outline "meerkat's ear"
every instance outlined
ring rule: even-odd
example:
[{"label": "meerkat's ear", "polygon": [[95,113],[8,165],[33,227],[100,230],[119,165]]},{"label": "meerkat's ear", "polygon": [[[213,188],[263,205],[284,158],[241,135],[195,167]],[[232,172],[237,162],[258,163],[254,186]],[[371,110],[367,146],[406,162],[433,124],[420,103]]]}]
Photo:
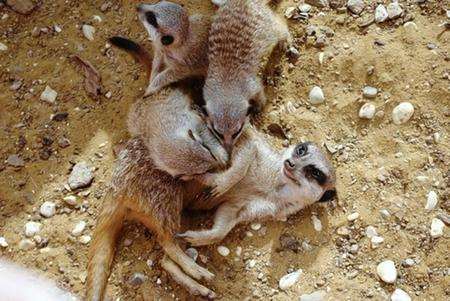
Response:
[{"label": "meerkat's ear", "polygon": [[153,11],[149,11],[145,13],[146,21],[151,25],[156,28],[158,28],[158,25],[157,21],[156,16]]},{"label": "meerkat's ear", "polygon": [[247,116],[250,115],[255,115],[261,112],[261,108],[262,109],[259,103],[259,102],[256,101],[252,99],[250,99],[249,102],[249,106],[247,110]]}]

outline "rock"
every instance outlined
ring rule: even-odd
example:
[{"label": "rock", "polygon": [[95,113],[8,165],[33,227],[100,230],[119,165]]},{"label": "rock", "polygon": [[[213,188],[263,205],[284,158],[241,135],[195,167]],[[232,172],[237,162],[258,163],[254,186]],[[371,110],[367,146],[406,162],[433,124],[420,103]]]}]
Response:
[{"label": "rock", "polygon": [[77,197],[72,195],[68,196],[67,196],[63,198],[64,202],[69,205],[72,206],[76,206],[78,204],[77,199]]},{"label": "rock", "polygon": [[18,245],[19,249],[24,250],[29,250],[35,248],[36,244],[33,240],[29,239],[22,239],[19,243]]},{"label": "rock", "polygon": [[402,102],[393,109],[392,116],[393,122],[398,125],[405,123],[411,118],[414,113],[414,108],[412,104],[408,102]]},{"label": "rock", "polygon": [[0,51],[7,51],[8,49],[8,47],[4,44],[0,42]]},{"label": "rock", "polygon": [[369,227],[366,227],[365,233],[368,238],[371,238],[378,235],[375,227],[371,226],[367,226]]},{"label": "rock", "polygon": [[84,235],[80,237],[79,240],[81,243],[87,245],[91,240],[91,236],[87,235]]},{"label": "rock", "polygon": [[406,22],[403,26],[407,31],[414,32],[418,30],[418,26],[414,22],[410,21],[408,22]]},{"label": "rock", "polygon": [[321,221],[316,215],[312,215],[311,218],[315,231],[319,232],[322,231],[322,225]]},{"label": "rock", "polygon": [[223,246],[219,246],[218,245],[217,250],[220,255],[225,257],[229,255],[230,254],[230,250],[227,247]]},{"label": "rock", "polygon": [[74,166],[68,180],[69,187],[72,189],[84,188],[90,185],[94,177],[93,174],[92,169],[86,162],[82,161],[81,161]]},{"label": "rock", "polygon": [[291,45],[287,51],[287,56],[294,62],[298,60],[300,56],[300,54],[299,50],[295,47]]},{"label": "rock", "polygon": [[347,3],[347,8],[353,13],[357,15],[361,14],[365,7],[365,3],[361,0],[348,0]]},{"label": "rock", "polygon": [[299,11],[303,13],[308,13],[310,12],[312,7],[311,6],[311,5],[304,3],[302,5],[301,3],[298,7]]},{"label": "rock", "polygon": [[94,27],[90,25],[85,24],[82,26],[82,30],[84,37],[90,41],[93,41],[94,39],[95,29]]},{"label": "rock", "polygon": [[282,250],[290,250],[296,252],[298,252],[301,248],[301,241],[300,241],[295,237],[291,235],[287,234],[283,234],[279,237],[280,245]]},{"label": "rock", "polygon": [[191,258],[195,261],[197,260],[199,254],[197,250],[196,249],[191,247],[191,248],[186,249],[185,253]]},{"label": "rock", "polygon": [[30,221],[25,224],[25,230],[24,230],[26,238],[27,237],[32,237],[38,233],[40,232],[42,225],[41,223]]},{"label": "rock", "polygon": [[378,264],[377,269],[376,268],[378,276],[382,279],[380,280],[382,280],[387,283],[393,283],[396,281],[397,277],[397,271],[394,262],[390,260],[386,260]]},{"label": "rock", "polygon": [[428,194],[427,198],[427,202],[425,208],[428,212],[429,211],[433,210],[436,206],[438,202],[438,197],[436,193],[437,192],[431,191]]},{"label": "rock", "polygon": [[410,301],[412,300],[410,296],[404,291],[402,289],[398,289],[397,287],[391,296],[390,300],[393,301]]},{"label": "rock", "polygon": [[134,273],[130,278],[128,282],[129,282],[129,284],[133,286],[137,286],[141,285],[145,282],[146,278],[146,276],[144,274],[140,273]]},{"label": "rock", "polygon": [[15,80],[10,87],[11,92],[12,91],[16,91],[20,89],[22,85],[23,84],[21,80]]},{"label": "rock", "polygon": [[14,167],[23,167],[25,164],[24,160],[18,155],[14,154],[9,156],[8,157],[6,161],[7,164]]},{"label": "rock", "polygon": [[381,23],[388,19],[388,12],[384,5],[380,4],[376,7],[375,12],[375,22],[377,23]]},{"label": "rock", "polygon": [[48,218],[54,216],[56,212],[56,204],[52,202],[48,201],[47,201],[43,203],[40,208],[40,214],[45,217]]},{"label": "rock", "polygon": [[326,296],[326,292],[321,290],[317,291],[316,291],[310,294],[302,294],[300,297],[299,301],[324,301]]},{"label": "rock", "polygon": [[250,226],[251,229],[255,231],[257,231],[261,229],[262,225],[259,223],[252,223]]},{"label": "rock", "polygon": [[71,145],[70,140],[64,137],[61,137],[58,141],[58,146],[62,148],[65,148]]},{"label": "rock", "polygon": [[351,254],[357,254],[358,250],[359,250],[359,246],[356,244],[354,244],[350,246],[349,251]]},{"label": "rock", "polygon": [[378,92],[377,88],[369,86],[365,86],[363,89],[363,97],[370,99],[371,99],[375,98]]},{"label": "rock", "polygon": [[371,242],[372,248],[376,248],[377,247],[382,243],[384,242],[384,238],[379,236],[375,236],[371,237]]},{"label": "rock", "polygon": [[347,227],[343,226],[339,227],[337,230],[337,234],[341,236],[348,236],[350,235],[350,231]]},{"label": "rock", "polygon": [[52,114],[50,118],[52,121],[56,121],[58,122],[66,120],[69,114],[66,112],[59,112],[55,114]]},{"label": "rock", "polygon": [[403,10],[398,2],[392,2],[394,3],[390,3],[387,7],[388,17],[390,19],[394,19],[400,17],[403,12]]},{"label": "rock", "polygon": [[374,104],[370,103],[366,103],[360,108],[358,116],[362,119],[371,119],[374,117],[376,112],[376,108]]},{"label": "rock", "polygon": [[355,212],[347,216],[347,220],[350,222],[354,221],[359,218],[359,213],[357,212]]},{"label": "rock", "polygon": [[414,265],[415,265],[415,261],[413,259],[409,258],[408,258],[406,259],[402,262],[402,265],[405,267],[410,267]]},{"label": "rock", "polygon": [[329,6],[329,1],[327,0],[305,0],[305,2],[313,6],[319,7],[320,8],[324,8]]},{"label": "rock", "polygon": [[57,96],[57,92],[47,85],[44,90],[40,96],[40,98],[41,100],[51,104],[54,104],[56,100]]},{"label": "rock", "polygon": [[432,221],[431,225],[430,234],[432,238],[437,238],[442,236],[443,234],[444,229],[445,225],[443,221],[437,218],[433,218]]},{"label": "rock", "polygon": [[311,90],[309,94],[309,99],[311,104],[315,105],[316,104],[320,104],[324,102],[325,98],[324,99],[324,94],[321,88],[317,86],[314,86]]},{"label": "rock", "polygon": [[279,280],[279,288],[282,290],[286,290],[298,282],[302,273],[302,270],[300,269],[296,271],[285,275]]},{"label": "rock", "polygon": [[287,7],[287,9],[286,9],[284,14],[286,18],[290,19],[294,16],[296,12],[296,8],[291,6],[292,7]]},{"label": "rock", "polygon": [[14,11],[21,14],[27,15],[31,13],[35,8],[35,4],[30,0],[7,0],[6,3],[7,7],[8,6]]},{"label": "rock", "polygon": [[0,237],[0,247],[7,248],[9,246],[5,238],[4,237]]},{"label": "rock", "polygon": [[86,225],[87,225],[85,221],[79,221],[74,227],[71,233],[73,236],[77,237],[81,235],[85,229]]}]

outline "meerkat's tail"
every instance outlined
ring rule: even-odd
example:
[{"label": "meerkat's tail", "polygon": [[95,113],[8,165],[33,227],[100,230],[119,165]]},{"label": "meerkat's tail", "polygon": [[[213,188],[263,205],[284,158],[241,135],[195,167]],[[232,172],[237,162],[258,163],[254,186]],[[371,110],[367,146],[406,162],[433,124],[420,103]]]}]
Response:
[{"label": "meerkat's tail", "polygon": [[144,66],[146,70],[147,76],[150,76],[151,71],[152,67],[152,62],[153,58],[151,54],[143,47],[137,43],[129,39],[117,36],[109,38],[109,42],[113,45],[131,54],[136,61],[140,62]]},{"label": "meerkat's tail", "polygon": [[108,192],[94,232],[93,239],[90,249],[89,254],[86,301],[103,301],[106,288],[114,255],[116,243],[125,218],[126,209],[120,199],[113,196],[112,192]]}]

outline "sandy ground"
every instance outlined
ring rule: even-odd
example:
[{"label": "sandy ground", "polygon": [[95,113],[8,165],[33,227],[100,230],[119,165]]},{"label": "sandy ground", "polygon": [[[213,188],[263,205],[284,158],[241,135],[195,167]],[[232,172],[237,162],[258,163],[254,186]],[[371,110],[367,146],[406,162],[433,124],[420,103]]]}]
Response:
[{"label": "sandy ground", "polygon": [[[389,4],[389,1],[372,1],[360,17],[355,17],[345,10],[312,8],[309,21],[289,20],[289,26],[301,57],[294,63],[282,55],[265,75],[269,104],[262,116],[262,131],[271,123],[281,124],[291,144],[303,139],[326,145],[337,171],[339,199],[332,204],[315,205],[292,217],[286,222],[264,222],[260,230],[254,231],[247,225],[239,226],[221,243],[232,251],[228,257],[219,256],[215,246],[199,248],[205,266],[217,275],[209,286],[224,300],[252,299],[275,300],[297,300],[298,296],[318,290],[326,291],[328,300],[387,300],[395,288],[401,288],[415,300],[447,300],[450,294],[449,232],[446,226],[442,237],[430,237],[431,220],[441,214],[450,214],[449,194],[450,32],[444,33],[438,40],[450,1],[442,0],[419,5],[414,1],[399,1],[404,9],[404,17],[378,25],[357,26],[373,15],[374,2]],[[120,34],[149,45],[142,27],[137,21],[134,8],[137,1],[106,1],[111,4],[105,11],[101,9],[105,1],[57,1],[44,1],[30,16],[19,15],[0,4],[0,41],[9,48],[0,52],[0,234],[10,246],[0,248],[0,255],[40,271],[74,293],[84,294],[87,246],[69,233],[80,219],[88,223],[85,235],[91,235],[113,165],[112,146],[127,138],[125,119],[131,103],[143,93],[146,82],[143,70],[125,53],[105,47],[107,37]],[[107,291],[116,300],[192,299],[160,269],[158,261],[163,253],[142,225],[127,226],[120,244]],[[103,80],[103,95],[111,92],[111,97],[90,98],[83,89],[83,77],[68,58],[72,53],[87,59],[99,70]],[[95,167],[95,179],[91,186],[81,191],[69,192],[65,188],[72,164],[83,160]],[[19,243],[24,237],[24,224],[32,219],[43,223],[38,245],[28,250],[20,250]],[[394,284],[385,284],[376,275],[376,264],[387,259],[394,260],[399,276]],[[393,108],[402,101],[410,101],[416,110],[407,124],[395,125],[391,116]],[[314,47],[314,37],[307,37],[307,24],[327,26],[326,46]],[[287,291],[278,290],[278,281],[286,272],[303,269],[300,281]],[[210,14],[215,10],[209,1],[184,1],[191,12]],[[308,93],[315,84],[323,88],[326,100],[324,104],[312,106],[308,103]],[[49,219],[39,216],[39,207],[45,200],[57,203],[57,214]],[[376,115],[371,121],[358,118],[360,106],[369,101],[376,106]],[[374,226],[384,242],[374,249],[364,233],[368,225]],[[59,93],[55,104],[48,104],[38,99],[47,84]],[[186,220],[186,227],[201,227],[207,218],[205,214],[191,214]],[[143,272],[148,278],[139,288],[129,286],[128,279],[135,272]],[[86,23],[96,27],[95,41],[87,41],[79,28]],[[280,237],[288,237],[304,245],[295,252],[280,244]],[[367,85],[379,88],[379,94],[372,100],[363,99],[361,89]],[[437,192],[439,202],[434,210],[424,210],[429,191]],[[24,167],[14,167],[7,163],[8,157],[15,154],[24,160]],[[70,208],[61,198],[75,194],[80,204]],[[289,7],[299,3],[282,0],[275,9],[281,14]],[[313,228],[311,215],[317,215],[324,228],[319,232]],[[50,115],[67,111],[68,117],[61,121],[52,121]],[[267,137],[280,148],[288,142],[272,136]],[[412,19],[418,30],[404,29],[403,23]],[[357,221],[349,222],[346,217],[353,212],[360,213]],[[70,146],[62,148],[62,137],[70,140]],[[16,90],[10,89],[15,80],[23,84]],[[238,247],[243,248],[240,257],[234,254]],[[411,267],[404,263],[406,258],[413,259]],[[385,208],[390,216],[379,214]],[[61,33],[54,30],[55,24],[61,28]],[[148,266],[148,259],[154,262],[153,268]],[[101,22],[93,18],[100,15]],[[319,63],[321,51],[324,59]]]}]

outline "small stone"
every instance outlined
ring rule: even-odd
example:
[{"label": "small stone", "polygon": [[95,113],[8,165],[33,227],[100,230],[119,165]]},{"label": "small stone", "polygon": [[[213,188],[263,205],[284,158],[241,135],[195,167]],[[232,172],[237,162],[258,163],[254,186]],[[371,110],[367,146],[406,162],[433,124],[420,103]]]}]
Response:
[{"label": "small stone", "polygon": [[54,104],[56,100],[57,96],[57,92],[47,85],[44,90],[40,96],[40,98],[41,100],[51,104]]},{"label": "small stone", "polygon": [[69,114],[66,112],[59,112],[55,114],[52,114],[50,118],[52,121],[56,121],[58,122],[66,120]]},{"label": "small stone", "polygon": [[90,25],[85,24],[82,26],[82,30],[84,37],[90,41],[93,41],[94,39],[95,29],[94,27]]},{"label": "small stone", "polygon": [[11,92],[12,91],[16,91],[20,89],[22,85],[23,84],[21,80],[15,80],[10,87]]},{"label": "small stone", "polygon": [[69,205],[72,206],[76,206],[78,204],[77,199],[77,197],[72,195],[68,196],[67,196],[63,198],[64,202]]},{"label": "small stone", "polygon": [[296,271],[285,275],[279,280],[279,288],[282,290],[286,290],[298,282],[302,273],[302,270],[300,269]]},{"label": "small stone", "polygon": [[68,180],[69,188],[74,189],[83,188],[89,186],[92,181],[94,177],[92,172],[92,168],[85,162],[83,161],[78,163],[73,167],[73,168]]},{"label": "small stone", "polygon": [[415,261],[413,259],[409,258],[405,259],[402,263],[402,265],[406,267],[410,267],[415,265]]},{"label": "small stone", "polygon": [[294,15],[296,11],[296,8],[294,7],[287,7],[287,9],[286,9],[284,14],[286,18],[291,19]]},{"label": "small stone", "polygon": [[392,116],[393,122],[398,125],[405,123],[411,118],[414,113],[414,108],[412,104],[408,102],[402,102],[393,109]]},{"label": "small stone", "polygon": [[91,240],[91,236],[87,235],[84,235],[80,237],[79,240],[81,243],[87,245]]},{"label": "small stone", "polygon": [[108,91],[105,95],[106,98],[109,99],[112,97],[112,92],[110,91]]},{"label": "small stone", "polygon": [[0,42],[0,51],[7,51],[8,49],[8,47],[4,44]]},{"label": "small stone", "polygon": [[242,247],[238,246],[238,248],[237,246],[235,252],[236,256],[240,257],[242,253]]},{"label": "small stone", "polygon": [[128,238],[126,238],[123,243],[124,246],[127,247],[131,246],[131,245],[133,242],[133,240]]},{"label": "small stone", "polygon": [[58,146],[62,148],[67,148],[71,144],[69,139],[65,138],[66,137],[61,137],[58,141]]},{"label": "small stone", "polygon": [[47,201],[43,203],[40,208],[40,214],[45,217],[48,218],[49,218],[55,215],[56,211],[56,204],[52,202],[48,201]]},{"label": "small stone", "polygon": [[0,237],[0,247],[7,248],[9,246],[5,238],[4,237]]},{"label": "small stone", "polygon": [[391,296],[390,300],[393,301],[410,301],[412,300],[410,296],[404,291],[401,289],[397,288],[393,293]]},{"label": "small stone", "polygon": [[427,202],[425,208],[428,212],[429,211],[433,210],[436,206],[438,202],[438,197],[436,193],[437,192],[431,191],[428,194],[427,198]]},{"label": "small stone", "polygon": [[418,26],[414,22],[410,21],[403,24],[403,27],[408,31],[414,32],[418,30]]},{"label": "small stone", "polygon": [[37,222],[30,221],[25,224],[25,230],[24,230],[26,238],[27,237],[32,237],[38,233],[40,232],[42,226],[43,225]]},{"label": "small stone", "polygon": [[322,225],[321,221],[316,215],[312,215],[311,218],[315,231],[319,232],[322,231]]},{"label": "small stone", "polygon": [[370,103],[366,103],[360,108],[358,116],[362,119],[371,119],[375,116],[376,108],[374,104]]},{"label": "small stone", "polygon": [[14,11],[21,14],[26,15],[30,14],[34,9],[35,8],[35,4],[30,0],[7,0],[6,3],[7,7],[8,6]]},{"label": "small stone", "polygon": [[443,221],[437,218],[433,218],[432,221],[431,225],[430,234],[432,238],[437,238],[442,236],[443,234],[444,229],[445,225]]},{"label": "small stone", "polygon": [[250,226],[251,229],[255,231],[257,231],[261,229],[262,225],[259,223],[252,223]]},{"label": "small stone", "polygon": [[87,225],[85,221],[79,221],[75,226],[72,231],[71,234],[76,237],[80,236],[83,232],[85,229],[86,225]]},{"label": "small stone", "polygon": [[33,240],[29,239],[22,239],[19,243],[18,245],[19,249],[24,250],[29,250],[35,248],[36,244]]},{"label": "small stone", "polygon": [[309,94],[309,99],[311,104],[316,105],[314,104],[319,104],[323,103],[325,99],[324,94],[321,88],[317,86],[314,86],[311,90]]},{"label": "small stone", "polygon": [[377,23],[381,23],[388,19],[388,14],[387,10],[384,5],[380,4],[376,7],[375,12],[375,22]]},{"label": "small stone", "polygon": [[218,253],[222,256],[225,257],[229,255],[230,254],[230,250],[227,247],[223,246],[218,246],[217,249]]},{"label": "small stone", "polygon": [[15,154],[13,155],[8,156],[6,163],[11,166],[16,167],[23,167],[25,164],[24,160],[18,155]]},{"label": "small stone", "polygon": [[380,212],[381,216],[386,219],[390,217],[391,216],[390,212],[386,209],[381,209]]},{"label": "small stone", "polygon": [[54,25],[54,29],[56,33],[58,33],[62,32],[62,30],[60,26],[58,25]]},{"label": "small stone", "polygon": [[292,60],[290,61],[294,61],[294,62],[298,60],[300,56],[300,52],[299,51],[296,47],[292,46],[287,50],[287,56]]},{"label": "small stone", "polygon": [[342,226],[337,229],[337,234],[341,236],[349,236],[350,234],[350,232],[348,228],[344,226]]},{"label": "small stone", "polygon": [[326,296],[326,292],[321,290],[320,291],[316,291],[310,294],[302,294],[300,297],[299,301],[324,301]]},{"label": "small stone", "polygon": [[359,213],[357,212],[355,212],[347,216],[347,220],[351,222],[354,221],[359,218]]},{"label": "small stone", "polygon": [[359,250],[359,246],[356,244],[354,244],[350,246],[349,251],[351,254],[357,254],[358,250]]},{"label": "small stone", "polygon": [[303,13],[308,13],[310,12],[312,7],[311,6],[311,5],[304,3],[302,5],[301,3],[298,7],[299,11]]},{"label": "small stone", "polygon": [[368,238],[371,238],[378,235],[375,227],[371,226],[367,226],[369,227],[366,227],[365,233]]},{"label": "small stone", "polygon": [[197,260],[199,254],[197,250],[196,249],[191,247],[191,248],[186,249],[185,253],[191,258],[195,261]]},{"label": "small stone", "polygon": [[347,8],[353,13],[357,15],[361,14],[365,7],[365,3],[361,0],[348,0],[347,4]]},{"label": "small stone", "polygon": [[370,99],[371,99],[375,98],[378,92],[377,88],[369,86],[365,86],[363,89],[363,97]]},{"label": "small stone", "polygon": [[380,280],[382,280],[387,283],[393,283],[396,281],[397,277],[397,271],[394,262],[390,260],[386,260],[378,264],[377,269],[376,268],[378,276],[382,279]]},{"label": "small stone", "polygon": [[403,12],[403,10],[398,2],[392,2],[394,3],[390,3],[387,8],[388,16],[389,19],[394,19],[400,17]]},{"label": "small stone", "polygon": [[371,242],[372,248],[374,248],[379,247],[377,246],[384,242],[384,238],[379,236],[374,236],[372,237],[371,238]]},{"label": "small stone", "polygon": [[142,285],[145,281],[146,280],[146,276],[144,274],[140,273],[134,273],[130,278],[128,282],[129,282],[130,285],[134,286],[138,286]]}]

